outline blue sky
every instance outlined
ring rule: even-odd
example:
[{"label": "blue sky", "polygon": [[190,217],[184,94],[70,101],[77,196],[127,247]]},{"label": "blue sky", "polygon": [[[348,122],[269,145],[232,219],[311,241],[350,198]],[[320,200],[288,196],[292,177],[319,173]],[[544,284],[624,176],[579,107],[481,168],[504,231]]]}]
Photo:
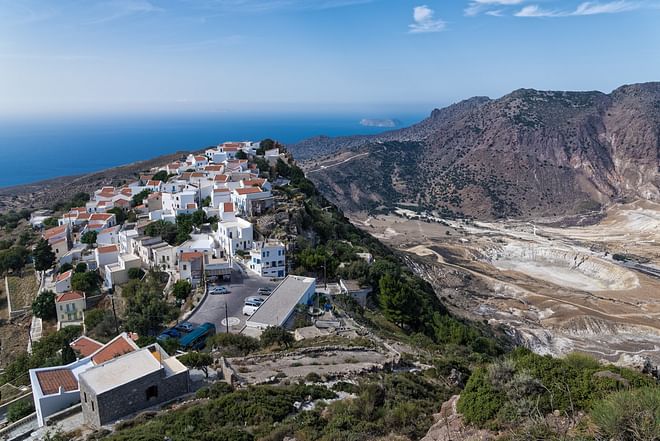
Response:
[{"label": "blue sky", "polygon": [[571,0],[75,0],[0,0],[0,115],[96,112],[152,112],[260,110],[308,111],[433,108],[475,95],[500,96],[520,87],[607,91],[625,83],[660,80],[660,0],[575,1]]}]

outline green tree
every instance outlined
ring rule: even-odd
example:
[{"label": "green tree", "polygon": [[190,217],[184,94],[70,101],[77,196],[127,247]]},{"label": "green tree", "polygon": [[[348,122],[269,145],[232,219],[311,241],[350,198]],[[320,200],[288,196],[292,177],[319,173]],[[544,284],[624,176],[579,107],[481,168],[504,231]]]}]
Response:
[{"label": "green tree", "polygon": [[126,302],[124,326],[127,330],[136,332],[141,335],[146,335],[158,331],[165,323],[177,317],[177,309],[168,305],[164,299],[162,283],[160,281],[157,273],[150,272],[143,280],[131,280],[123,287],[122,292],[124,298]]},{"label": "green tree", "polygon": [[166,170],[160,170],[160,171],[153,175],[152,180],[158,181],[165,182],[167,181],[169,176]]},{"label": "green tree", "polygon": [[80,262],[76,265],[74,273],[83,273],[87,271],[88,269],[88,267],[86,263],[84,262]]},{"label": "green tree", "polygon": [[116,218],[117,224],[123,224],[127,219],[127,214],[122,208],[118,207],[114,207],[111,209],[107,210],[108,215],[109,214],[114,214]]},{"label": "green tree", "polygon": [[81,243],[83,243],[91,246],[92,245],[96,243],[97,239],[97,232],[93,230],[89,230],[82,234],[82,235],[80,239]]},{"label": "green tree", "polygon": [[242,150],[238,150],[235,156],[236,159],[243,160],[248,159],[248,157],[246,153]]},{"label": "green tree", "polygon": [[98,288],[99,284],[98,275],[93,271],[89,271],[87,272],[79,272],[75,273],[72,277],[71,285],[73,290],[77,291],[81,291],[86,293],[90,293],[94,291]]},{"label": "green tree", "polygon": [[56,258],[55,254],[52,249],[51,245],[43,238],[38,241],[33,250],[32,255],[33,256],[34,266],[37,271],[43,271],[47,270],[52,267],[55,262]]},{"label": "green tree", "polygon": [[71,347],[69,343],[70,342],[65,341],[62,346],[61,354],[62,364],[65,365],[69,364],[77,360],[77,357],[75,352]]},{"label": "green tree", "polygon": [[145,189],[132,197],[131,206],[135,207],[140,205],[142,204],[144,200],[151,192],[149,189]]},{"label": "green tree", "polygon": [[92,330],[105,319],[106,311],[102,309],[92,309],[85,313],[84,323],[87,330]]},{"label": "green tree", "polygon": [[26,401],[22,400],[10,405],[7,411],[7,419],[9,423],[14,422],[19,420],[29,415],[35,411],[34,407],[31,401]]},{"label": "green tree", "polygon": [[32,311],[35,316],[45,320],[55,319],[56,315],[56,308],[55,299],[56,295],[54,292],[46,290],[41,292],[35,299],[32,304]]},{"label": "green tree", "polygon": [[194,352],[189,352],[177,358],[179,361],[190,368],[198,369],[202,370],[208,379],[208,368],[213,362],[213,358],[210,354],[206,353]]},{"label": "green tree", "polygon": [[128,271],[128,275],[129,279],[141,279],[144,275],[144,271],[140,268],[130,268]]},{"label": "green tree", "polygon": [[43,222],[43,225],[46,230],[53,228],[58,226],[58,219],[54,217],[48,217],[50,218],[46,218]]},{"label": "green tree", "polygon": [[276,327],[269,327],[263,331],[260,337],[261,342],[263,346],[268,347],[275,345],[289,347],[294,341],[293,334],[288,331],[282,327],[278,326]]},{"label": "green tree", "polygon": [[145,234],[152,237],[160,237],[166,242],[171,245],[176,244],[177,232],[178,232],[177,225],[162,220],[158,220],[147,225],[145,229]]},{"label": "green tree", "polygon": [[192,291],[192,287],[190,283],[186,280],[179,280],[173,284],[173,293],[176,299],[181,301],[185,301],[188,297]]},{"label": "green tree", "polygon": [[14,246],[9,249],[0,252],[0,272],[5,273],[9,270],[12,270],[20,275],[28,260],[29,253],[25,247],[19,246]]},{"label": "green tree", "polygon": [[255,338],[240,334],[226,333],[220,333],[211,337],[207,342],[207,346],[210,346],[213,350],[218,351],[225,357],[232,357],[245,356],[260,349],[262,344]]},{"label": "green tree", "polygon": [[58,272],[60,274],[62,274],[72,269],[73,269],[73,265],[71,263],[67,262],[66,262],[59,267]]}]

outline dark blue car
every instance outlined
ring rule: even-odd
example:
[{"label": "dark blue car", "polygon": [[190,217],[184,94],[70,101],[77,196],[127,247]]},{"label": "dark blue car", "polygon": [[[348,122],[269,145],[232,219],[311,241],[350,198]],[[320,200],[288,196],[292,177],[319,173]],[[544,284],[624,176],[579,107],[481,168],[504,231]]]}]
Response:
[{"label": "dark blue car", "polygon": [[171,328],[164,331],[157,337],[158,342],[159,341],[163,341],[167,340],[171,338],[177,339],[181,337],[181,333],[175,329]]}]

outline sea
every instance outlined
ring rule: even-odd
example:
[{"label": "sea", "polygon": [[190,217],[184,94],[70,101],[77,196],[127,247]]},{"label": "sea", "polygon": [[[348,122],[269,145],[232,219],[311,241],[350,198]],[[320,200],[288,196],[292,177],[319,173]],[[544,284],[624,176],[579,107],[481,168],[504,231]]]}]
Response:
[{"label": "sea", "polygon": [[[227,141],[258,141],[265,138],[271,138],[285,144],[293,143],[317,135],[335,136],[361,134],[374,134],[393,129],[360,125],[361,119],[375,115],[353,114],[294,113],[278,114],[247,114],[208,113],[175,115],[169,114],[151,115],[44,117],[0,119],[0,187],[23,184],[56,177],[87,173],[183,150],[188,151],[196,150]],[[424,118],[429,112],[425,111],[386,115],[401,121],[401,126],[407,126]]]}]

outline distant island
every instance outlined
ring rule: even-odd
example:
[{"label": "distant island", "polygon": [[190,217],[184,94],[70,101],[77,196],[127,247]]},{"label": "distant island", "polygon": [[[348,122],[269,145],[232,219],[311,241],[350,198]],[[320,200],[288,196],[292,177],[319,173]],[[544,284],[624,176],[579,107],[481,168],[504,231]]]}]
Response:
[{"label": "distant island", "polygon": [[392,128],[400,126],[403,123],[397,119],[371,119],[365,118],[360,121],[360,125],[370,127],[375,127]]}]

